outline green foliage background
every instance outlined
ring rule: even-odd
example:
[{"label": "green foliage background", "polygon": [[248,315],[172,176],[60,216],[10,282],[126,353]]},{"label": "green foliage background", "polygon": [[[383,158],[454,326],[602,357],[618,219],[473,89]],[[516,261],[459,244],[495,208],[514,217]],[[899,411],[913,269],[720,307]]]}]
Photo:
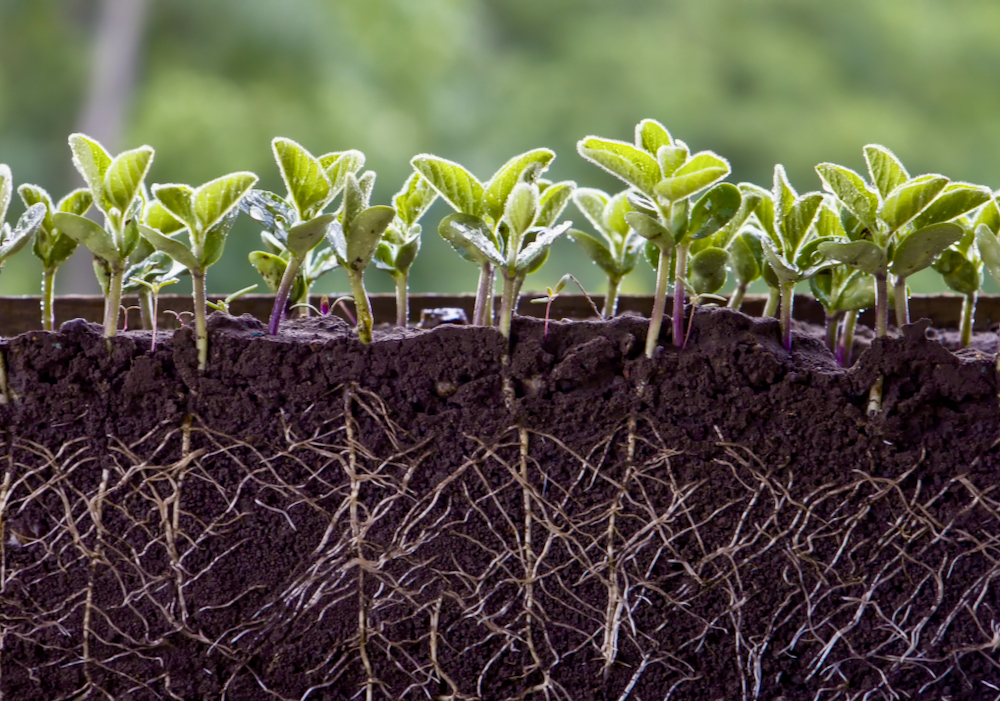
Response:
[{"label": "green foliage background", "polygon": [[[745,179],[769,187],[775,162],[783,163],[798,191],[820,189],[813,165],[830,160],[863,171],[862,145],[876,141],[893,149],[913,173],[930,171],[1000,189],[1000,93],[994,86],[1000,71],[1000,6],[992,0],[697,0],[211,0],[151,1],[142,60],[120,149],[149,143],[158,150],[148,182],[202,182],[230,171],[249,169],[261,175],[261,187],[281,187],[268,144],[275,134],[294,138],[314,152],[361,148],[379,175],[373,203],[387,203],[409,172],[409,157],[425,151],[461,162],[484,179],[511,155],[544,145],[560,154],[548,176],[615,191],[619,184],[576,156],[575,142],[588,133],[627,140],[640,118],[655,117],[694,148],[710,148],[732,160],[734,183]],[[75,129],[88,81],[95,3],[82,0],[0,0],[0,161],[11,165],[16,181],[40,183],[58,197],[78,184],[65,137]],[[412,291],[473,292],[477,270],[459,259],[436,234],[436,225],[448,211],[440,202],[424,218],[424,248],[412,271]],[[231,235],[226,254],[209,276],[210,292],[227,292],[258,281],[245,255],[259,245],[256,228],[245,221]],[[526,284],[537,290],[572,271],[594,292],[603,292],[603,277],[568,240],[558,242],[547,265]],[[41,270],[24,251],[0,275],[0,294],[37,293]],[[644,264],[625,284],[624,292],[651,292],[652,272]],[[346,291],[346,278],[339,270],[320,281],[318,292]],[[913,280],[916,292],[944,289],[932,272]],[[390,291],[390,277],[374,270],[368,276],[371,291]],[[566,214],[582,226],[586,221],[571,205]]]}]

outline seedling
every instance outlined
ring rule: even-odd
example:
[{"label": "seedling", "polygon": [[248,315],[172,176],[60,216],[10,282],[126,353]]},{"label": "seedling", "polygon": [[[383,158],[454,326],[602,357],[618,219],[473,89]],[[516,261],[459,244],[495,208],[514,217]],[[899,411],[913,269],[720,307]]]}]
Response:
[{"label": "seedling", "polygon": [[221,312],[225,314],[229,314],[230,306],[233,301],[257,288],[256,283],[231,294],[215,302],[208,301],[207,306],[213,309]]},{"label": "seedling", "polygon": [[77,242],[56,227],[52,215],[56,212],[66,212],[83,216],[93,203],[93,197],[90,191],[83,188],[75,190],[61,199],[57,205],[53,205],[52,199],[44,189],[37,185],[23,184],[17,190],[25,205],[29,207],[39,203],[45,206],[45,217],[38,229],[32,248],[33,254],[42,261],[43,271],[41,308],[43,330],[51,331],[54,329],[54,314],[53,307],[55,274],[58,268],[70,257],[77,247]]},{"label": "seedling", "polygon": [[[134,276],[129,278],[132,283],[148,290],[150,294],[150,310],[152,338],[151,343],[150,352],[154,352],[156,347],[157,337],[158,299],[162,288],[179,282],[179,279],[175,277],[170,277],[163,279],[148,280]],[[144,315],[140,306],[140,315]]]},{"label": "seedling", "polygon": [[116,336],[125,271],[129,257],[140,240],[139,220],[143,212],[142,185],[153,158],[154,150],[148,146],[124,152],[113,158],[98,142],[78,132],[68,137],[73,156],[73,163],[86,182],[94,204],[104,215],[104,227],[74,212],[64,211],[52,213],[53,226],[77,242],[85,246],[96,256],[95,269],[107,268],[107,279],[101,281],[105,291],[104,335],[108,338]]},{"label": "seedling", "polygon": [[419,173],[412,173],[405,182],[402,188],[393,198],[393,204],[397,213],[376,250],[374,261],[376,267],[389,273],[395,281],[396,298],[397,326],[407,327],[409,317],[408,294],[408,280],[410,268],[420,249],[422,228],[418,222],[437,197],[437,193]]},{"label": "seedling", "polygon": [[[477,325],[492,325],[495,267],[506,262],[504,256],[494,257],[488,251],[510,250],[508,224],[505,218],[508,201],[517,183],[534,184],[556,156],[550,149],[536,149],[511,158],[484,184],[460,164],[428,154],[421,154],[411,159],[411,164],[456,212],[440,222],[439,233],[464,258],[481,266],[472,324]],[[537,205],[543,219],[555,220],[549,214],[553,211],[561,212],[575,184],[564,182],[546,187],[544,194],[539,194]]]},{"label": "seedling", "polygon": [[[971,340],[976,305],[979,291],[982,285],[982,274],[985,256],[995,256],[997,252],[992,244],[1000,230],[1000,213],[995,200],[990,199],[979,211],[978,216],[973,220],[966,216],[958,220],[964,232],[962,239],[956,244],[943,252],[933,266],[949,287],[963,295],[963,305],[960,326],[960,343],[962,347],[967,346]],[[979,233],[980,226],[984,230]]]},{"label": "seedling", "polygon": [[338,215],[322,212],[345,187],[347,175],[356,173],[364,165],[365,157],[360,151],[332,152],[317,158],[293,140],[279,137],[272,140],[272,151],[288,193],[285,199],[270,191],[252,190],[241,204],[241,209],[266,228],[262,238],[272,251],[251,253],[250,260],[276,295],[268,330],[271,335],[276,333],[290,301],[294,303],[306,301],[313,283],[322,275],[338,266],[338,262],[330,248],[315,256],[315,250]]},{"label": "seedling", "polygon": [[636,211],[625,214],[628,224],[658,249],[657,282],[646,346],[646,356],[653,357],[663,316],[671,269],[675,271],[673,321],[673,343],[679,347],[683,346],[683,312],[689,248],[693,241],[713,235],[732,220],[741,206],[740,190],[729,184],[720,184],[711,189],[694,205],[689,204],[691,197],[725,178],[730,172],[730,164],[715,153],[704,151],[691,155],[686,144],[679,140],[673,140],[667,130],[655,120],[647,119],[638,124],[635,131],[635,144],[590,136],[579,141],[577,147],[581,155],[639,191],[629,200]]},{"label": "seedling", "polygon": [[728,250],[732,269],[737,285],[727,304],[729,308],[737,310],[741,309],[745,294],[750,285],[762,275],[765,265],[762,240],[766,234],[755,228],[748,227],[735,236]]},{"label": "seedling", "polygon": [[369,201],[375,178],[374,172],[368,171],[360,180],[351,172],[347,173],[340,216],[330,223],[326,235],[337,260],[347,273],[355,303],[358,335],[362,343],[371,343],[373,320],[370,301],[363,282],[363,274],[372,259],[386,229],[396,215],[396,210],[387,206],[369,206]]},{"label": "seedling", "polygon": [[593,301],[580,282],[572,274],[565,274],[554,287],[546,287],[546,296],[538,298],[532,299],[530,303],[545,303],[546,307],[543,337],[547,338],[547,333],[550,315],[551,305],[570,281],[574,282],[586,298],[597,317],[604,318]]},{"label": "seedling", "polygon": [[572,229],[567,234],[607,276],[608,288],[601,317],[605,319],[613,317],[617,309],[619,289],[622,279],[633,271],[645,240],[628,225],[624,215],[633,210],[624,191],[612,196],[595,188],[579,188],[574,191],[572,198],[577,207],[601,236],[603,241],[583,231]]},{"label": "seedling", "polygon": [[[974,232],[975,244],[983,265],[994,280],[1000,281],[1000,242],[997,237],[997,231],[1000,227],[1000,212],[997,208],[997,202],[994,200],[989,203],[979,215]],[[997,373],[1000,374],[1000,352],[998,352],[996,358]]]},{"label": "seedling", "polygon": [[153,193],[168,213],[188,228],[190,244],[171,238],[145,224],[139,224],[137,228],[142,237],[156,249],[163,252],[188,269],[192,278],[195,324],[195,340],[198,351],[198,370],[204,372],[207,366],[208,351],[206,290],[205,277],[208,268],[219,260],[222,254],[226,237],[234,222],[239,201],[257,181],[257,176],[247,172],[237,172],[216,179],[196,188],[181,184],[163,184],[153,186]]},{"label": "seedling", "polygon": [[[47,207],[41,203],[31,204],[21,216],[13,229],[6,222],[6,216],[12,195],[13,180],[10,168],[5,164],[0,164],[0,268],[12,256],[24,247],[30,240],[32,235],[42,226],[47,214]],[[0,353],[0,404],[7,404],[8,394],[5,359]]]},{"label": "seedling", "polygon": [[320,316],[324,317],[328,316],[339,307],[341,311],[352,324],[356,325],[357,321],[355,316],[346,305],[346,302],[354,302],[353,297],[346,295],[338,297],[331,306],[328,296],[323,295],[318,308],[311,304],[307,303],[300,303],[292,306],[302,307],[306,307],[315,312]]}]

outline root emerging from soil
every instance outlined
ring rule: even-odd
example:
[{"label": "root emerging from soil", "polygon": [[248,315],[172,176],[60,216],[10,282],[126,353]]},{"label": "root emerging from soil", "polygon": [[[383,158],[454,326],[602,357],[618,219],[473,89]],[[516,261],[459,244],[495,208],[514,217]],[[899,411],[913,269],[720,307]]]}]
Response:
[{"label": "root emerging from soil", "polygon": [[919,463],[897,478],[880,477],[874,464],[833,484],[814,485],[791,469],[769,466],[720,435],[714,458],[697,460],[666,445],[653,425],[635,416],[585,451],[517,424],[496,440],[464,435],[465,460],[449,467],[435,464],[437,436],[415,439],[393,423],[381,399],[355,386],[346,386],[339,409],[306,436],[286,424],[284,446],[264,451],[253,442],[208,431],[194,416],[181,427],[162,427],[133,444],[75,440],[55,451],[6,437],[0,493],[3,562],[0,571],[0,692],[14,699],[47,693],[49,698],[227,698],[574,699],[590,688],[611,699],[682,699],[708,684],[727,699],[773,698],[776,689],[796,689],[794,699],[898,699],[900,684],[927,694],[945,689],[993,697],[988,679],[1000,679],[1000,623],[995,592],[1000,572],[1000,506],[994,486],[977,486],[963,474],[938,484],[922,480]]}]

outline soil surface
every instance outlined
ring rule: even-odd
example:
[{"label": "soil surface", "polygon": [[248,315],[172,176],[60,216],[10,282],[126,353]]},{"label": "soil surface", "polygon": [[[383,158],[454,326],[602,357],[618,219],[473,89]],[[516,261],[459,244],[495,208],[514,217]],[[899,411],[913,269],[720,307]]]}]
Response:
[{"label": "soil surface", "polygon": [[[665,344],[651,361],[642,356],[647,320],[629,315],[605,322],[515,320],[510,347],[495,329],[443,325],[432,330],[382,328],[368,347],[338,318],[291,320],[277,337],[253,317],[211,316],[209,370],[199,375],[191,329],[160,335],[154,352],[149,332],[125,332],[106,345],[99,326],[78,320],[3,342],[12,401],[2,408],[0,694],[5,699],[613,699],[682,701],[884,699],[979,701],[1000,696],[1000,425],[992,334],[977,335],[972,348],[953,353],[956,335],[916,323],[887,340],[860,333],[853,368],[839,368],[816,327],[797,325],[792,353],[782,349],[777,323],[722,309],[699,309],[684,351]],[[883,411],[867,415],[869,389],[882,377]]]}]

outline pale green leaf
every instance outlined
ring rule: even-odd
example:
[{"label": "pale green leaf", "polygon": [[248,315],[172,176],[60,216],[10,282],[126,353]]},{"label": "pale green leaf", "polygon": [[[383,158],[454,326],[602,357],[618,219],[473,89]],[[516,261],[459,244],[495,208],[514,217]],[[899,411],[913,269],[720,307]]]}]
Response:
[{"label": "pale green leaf", "polygon": [[942,192],[949,182],[946,177],[938,175],[924,175],[906,182],[895,189],[886,197],[879,211],[880,218],[885,221],[890,231],[896,231],[911,221],[931,204],[938,195]]},{"label": "pale green leaf", "polygon": [[8,165],[4,164],[0,164],[0,226],[6,221],[6,215],[12,197],[13,189],[13,180],[11,171]]},{"label": "pale green leaf", "polygon": [[354,149],[340,152],[333,152],[320,157],[320,163],[324,169],[331,184],[331,199],[341,192],[345,186],[347,173],[352,173],[356,175],[364,166],[366,160],[365,153]]},{"label": "pale green leaf", "polygon": [[983,224],[979,224],[976,228],[975,233],[975,240],[983,264],[994,280],[1000,283],[1000,241],[998,241],[997,235],[991,231],[987,225]]},{"label": "pale green leaf", "polygon": [[[100,143],[80,133],[73,133],[69,138],[73,164],[84,179],[96,200],[102,195],[105,174],[112,162],[112,158]],[[103,208],[103,202],[98,205]]]},{"label": "pale green leaf", "polygon": [[400,246],[396,254],[395,261],[395,269],[401,273],[406,274],[412,265],[420,249],[421,243],[420,237]]},{"label": "pale green leaf", "polygon": [[250,262],[262,277],[265,283],[272,293],[277,293],[288,263],[279,256],[270,253],[259,251],[254,251],[249,254],[248,258]]},{"label": "pale green leaf", "polygon": [[299,258],[304,258],[307,252],[314,248],[322,241],[331,222],[335,220],[337,215],[332,213],[327,213],[292,227],[287,231],[286,247],[292,254]]},{"label": "pale green leaf", "polygon": [[546,227],[553,226],[564,210],[576,186],[574,181],[563,181],[546,185],[540,194],[538,212],[535,222],[535,226]]},{"label": "pale green leaf", "polygon": [[886,147],[875,144],[871,144],[864,147],[864,155],[868,168],[871,180],[884,200],[893,190],[909,180],[909,175],[899,159]]},{"label": "pale green leaf", "polygon": [[817,192],[805,194],[796,198],[780,222],[780,228],[787,248],[791,251],[797,251],[815,220],[823,201],[823,195]]},{"label": "pale green leaf", "polygon": [[629,235],[630,227],[624,216],[634,210],[626,192],[622,191],[613,196],[602,213],[602,222],[606,231],[604,231],[610,242],[622,241]]},{"label": "pale green leaf", "polygon": [[594,188],[577,188],[572,194],[572,198],[576,207],[580,210],[595,229],[600,232],[605,228],[604,214],[605,208],[610,199],[606,192]]},{"label": "pale green leaf", "polygon": [[423,177],[417,172],[413,172],[407,179],[402,188],[393,198],[393,204],[402,222],[408,227],[415,225],[431,205],[437,197],[437,193]]},{"label": "pale green leaf", "polygon": [[205,233],[202,254],[201,265],[204,270],[218,262],[222,255],[227,235],[233,226],[239,213],[239,209],[234,207],[221,219]]},{"label": "pale green leaf", "polygon": [[518,182],[523,181],[533,183],[544,172],[555,157],[555,153],[549,149],[540,148],[516,156],[507,161],[484,186],[483,199],[486,213],[490,215],[494,220],[499,220],[504,215],[509,197]]},{"label": "pale green leaf", "polygon": [[700,239],[713,235],[729,222],[736,215],[740,208],[742,197],[740,190],[734,185],[730,183],[721,183],[704,194],[694,206],[690,213],[690,220],[686,238],[692,240]]},{"label": "pale green leaf", "polygon": [[888,272],[900,277],[907,277],[930,266],[943,251],[962,238],[963,230],[959,225],[951,223],[942,223],[920,229],[905,236],[896,245]]},{"label": "pale green leaf", "polygon": [[679,144],[677,145],[665,145],[660,147],[656,153],[658,163],[660,167],[662,177],[664,178],[673,176],[679,168],[687,162],[689,156],[689,152],[686,145]]},{"label": "pale green leaf", "polygon": [[62,212],[53,213],[53,222],[56,227],[79,244],[84,245],[95,255],[111,263],[121,263],[121,256],[110,234],[96,223],[79,215]]},{"label": "pale green leaf", "polygon": [[919,229],[935,224],[950,221],[981,206],[991,200],[992,194],[988,189],[967,184],[954,182],[948,184],[938,197],[919,215],[912,222],[914,227]]},{"label": "pale green leaf", "polygon": [[640,212],[629,212],[624,215],[627,222],[639,235],[651,242],[660,248],[670,248],[676,245],[674,238],[670,231],[660,222],[656,219]]},{"label": "pale green leaf", "polygon": [[801,276],[801,271],[780,252],[779,252],[770,238],[763,238],[762,243],[764,257],[770,267],[772,272],[777,279],[779,283],[786,284],[797,282]]},{"label": "pale green leaf", "polygon": [[181,241],[170,238],[143,224],[138,224],[139,234],[157,250],[167,254],[172,259],[184,266],[189,270],[196,271],[200,269],[199,264],[192,251]]},{"label": "pale green leaf", "polygon": [[516,237],[521,237],[534,222],[538,212],[538,205],[539,195],[537,185],[523,182],[518,182],[509,194],[506,200],[503,217]]},{"label": "pale green leaf", "polygon": [[32,205],[22,214],[13,230],[0,244],[0,264],[19,251],[30,242],[31,238],[43,223],[47,213],[46,206],[42,203],[37,203]]},{"label": "pale green leaf", "polygon": [[618,265],[605,243],[582,231],[571,229],[567,233],[568,237],[576,243],[593,262],[597,265],[608,275],[618,275]]},{"label": "pale green leaf", "polygon": [[655,186],[661,177],[660,166],[653,156],[631,144],[622,141],[603,139],[599,137],[589,136],[579,141],[577,147],[581,156],[599,166],[647,195],[653,195]]},{"label": "pale green leaf", "polygon": [[191,230],[193,236],[198,236],[212,227],[238,205],[241,198],[251,189],[258,179],[255,174],[248,172],[236,172],[217,178],[202,185],[195,190],[193,196],[193,207],[198,227]]},{"label": "pale green leaf", "polygon": [[375,252],[383,233],[396,215],[395,209],[387,206],[374,206],[366,209],[358,213],[352,221],[350,229],[346,232],[347,244],[347,267],[356,272],[361,272],[366,268]]},{"label": "pale green leaf", "polygon": [[296,209],[299,221],[306,221],[313,218],[330,202],[334,195],[331,182],[319,160],[298,143],[288,138],[277,137],[272,140],[272,151],[283,181],[288,191],[290,200]]},{"label": "pale green leaf", "polygon": [[973,225],[977,228],[979,224],[984,224],[996,235],[1000,230],[1000,209],[995,198],[988,201],[980,210]]},{"label": "pale green leaf", "polygon": [[855,215],[863,226],[873,231],[877,228],[876,219],[878,207],[878,197],[857,173],[847,168],[831,163],[822,163],[814,167],[823,182],[826,189],[837,197],[843,205]]},{"label": "pale green leaf", "polygon": [[659,122],[653,119],[644,119],[636,126],[635,133],[635,142],[636,146],[644,150],[650,154],[658,154],[659,149],[664,146],[671,147],[673,143],[671,136],[666,128]]},{"label": "pale green leaf", "polygon": [[655,188],[656,193],[668,201],[675,202],[686,199],[697,192],[715,183],[728,175],[730,171],[729,163],[712,152],[700,152],[692,157],[670,177],[663,179]]},{"label": "pale green leaf", "polygon": [[194,189],[187,185],[181,184],[157,184],[152,187],[153,196],[157,199],[170,215],[184,224],[189,230],[194,231],[200,226],[194,208]]},{"label": "pale green leaf", "polygon": [[166,235],[172,234],[185,228],[184,224],[169,212],[159,200],[155,200],[146,207],[144,215],[144,223],[148,226]]},{"label": "pale green leaf", "polygon": [[555,241],[569,230],[572,222],[564,222],[557,226],[543,229],[537,233],[534,239],[518,253],[515,267],[519,273],[525,272],[530,273],[535,272],[541,265],[539,259],[543,254],[547,254],[548,250]]},{"label": "pale green leaf", "polygon": [[[25,206],[29,207],[35,204],[43,204],[47,210],[41,228],[43,232],[50,233],[53,231],[54,225],[50,215],[55,209],[48,193],[44,189],[39,186],[28,184],[21,184],[17,190],[19,195]],[[0,215],[0,222],[4,221],[4,217]],[[0,173],[0,180],[4,176]],[[0,183],[0,189],[4,186]],[[81,215],[82,212],[75,212]]]},{"label": "pale green leaf", "polygon": [[885,270],[887,262],[885,252],[872,242],[864,240],[849,242],[822,242],[818,247],[819,253],[833,260],[838,261],[870,274]]},{"label": "pale green leaf", "polygon": [[444,218],[439,226],[439,233],[463,258],[480,265],[491,263],[495,265],[505,265],[505,260],[492,240],[492,235],[489,225],[479,217],[463,213],[455,213]]},{"label": "pale green leaf", "polygon": [[103,200],[123,213],[128,210],[136,196],[141,192],[142,184],[151,165],[154,153],[152,147],[144,146],[136,149],[124,152],[115,157],[105,171],[102,187]]},{"label": "pale green leaf", "polygon": [[777,228],[785,239],[782,223],[788,216],[797,198],[797,194],[788,181],[784,167],[778,163],[774,169],[772,192],[772,200],[774,204],[774,213],[775,219],[778,223]]},{"label": "pale green leaf", "polygon": [[460,165],[448,160],[425,154],[416,156],[411,160],[411,164],[452,208],[459,212],[475,216],[481,216],[483,212],[484,187],[469,171]]}]

